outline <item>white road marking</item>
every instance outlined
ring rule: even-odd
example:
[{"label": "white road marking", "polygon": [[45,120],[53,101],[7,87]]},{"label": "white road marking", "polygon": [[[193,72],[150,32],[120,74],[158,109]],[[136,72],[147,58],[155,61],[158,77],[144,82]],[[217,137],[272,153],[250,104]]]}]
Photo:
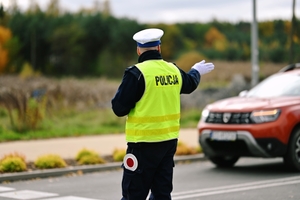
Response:
[{"label": "white road marking", "polygon": [[5,192],[15,190],[14,188],[4,187],[0,186],[0,192]]},{"label": "white road marking", "polygon": [[18,191],[2,193],[0,195],[2,197],[17,199],[24,200],[28,200],[38,198],[44,198],[49,197],[56,196],[59,194],[52,193],[40,192],[28,190],[20,190],[22,191]]},{"label": "white road marking", "polygon": [[59,197],[47,199],[44,200],[101,200],[99,199],[94,199],[86,198],[71,196],[68,196],[64,197]]},{"label": "white road marking", "polygon": [[239,184],[228,186],[223,186],[219,187],[202,189],[196,190],[187,191],[175,193],[172,194],[172,198],[173,200],[184,199],[206,196],[236,192],[243,191],[247,190],[260,189],[279,186],[284,185],[296,184],[300,183],[300,175],[295,177],[278,179],[263,181],[249,183]]}]

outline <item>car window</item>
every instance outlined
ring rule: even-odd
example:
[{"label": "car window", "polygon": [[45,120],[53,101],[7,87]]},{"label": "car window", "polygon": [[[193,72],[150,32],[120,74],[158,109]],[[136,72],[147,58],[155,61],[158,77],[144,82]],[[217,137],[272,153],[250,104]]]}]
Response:
[{"label": "car window", "polygon": [[300,96],[300,75],[296,74],[286,73],[287,74],[283,74],[275,75],[271,76],[260,83],[248,92],[247,95],[249,97],[259,97],[264,98],[269,97],[290,96]]}]

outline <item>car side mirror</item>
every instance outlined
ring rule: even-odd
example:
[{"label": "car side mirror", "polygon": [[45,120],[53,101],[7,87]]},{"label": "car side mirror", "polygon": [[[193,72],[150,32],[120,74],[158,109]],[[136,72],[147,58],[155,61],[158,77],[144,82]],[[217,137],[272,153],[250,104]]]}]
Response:
[{"label": "car side mirror", "polygon": [[239,93],[239,97],[243,97],[247,96],[248,92],[248,90],[244,90]]}]

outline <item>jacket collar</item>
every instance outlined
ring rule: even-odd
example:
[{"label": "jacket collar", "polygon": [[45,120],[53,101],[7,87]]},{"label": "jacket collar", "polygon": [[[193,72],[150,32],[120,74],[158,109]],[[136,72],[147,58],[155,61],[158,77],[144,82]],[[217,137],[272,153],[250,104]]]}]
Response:
[{"label": "jacket collar", "polygon": [[143,61],[149,60],[153,60],[162,59],[162,55],[158,52],[160,51],[154,50],[151,50],[147,51],[141,54],[138,59],[138,63],[145,62]]}]

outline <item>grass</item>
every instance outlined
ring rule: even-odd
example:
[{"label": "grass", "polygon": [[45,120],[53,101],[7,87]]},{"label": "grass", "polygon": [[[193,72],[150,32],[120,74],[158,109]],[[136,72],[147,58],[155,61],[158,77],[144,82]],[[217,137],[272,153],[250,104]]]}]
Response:
[{"label": "grass", "polygon": [[115,116],[110,110],[92,110],[81,112],[76,112],[73,110],[64,110],[56,113],[52,113],[51,116],[46,117],[38,127],[36,130],[30,130],[22,132],[18,132],[13,130],[10,124],[8,116],[3,115],[3,110],[0,119],[0,142],[16,140],[23,140],[42,139],[62,137],[66,137],[88,135],[102,134],[115,133],[119,133],[124,132],[125,117],[119,118]]},{"label": "grass", "polygon": [[[105,103],[110,101],[115,92],[120,81],[111,81],[104,79],[90,79],[86,80],[68,79],[59,80],[42,77],[29,79],[22,79],[11,76],[7,76],[0,79],[0,85],[9,88],[12,86],[22,88],[22,91],[31,91],[37,85],[43,86],[47,84],[49,92],[48,101],[54,108],[48,108],[42,120],[36,119],[38,125],[35,130],[26,129],[22,132],[18,132],[11,124],[8,113],[4,106],[1,106],[1,103],[5,103],[5,99],[0,103],[0,142],[18,140],[46,139],[49,138],[103,134],[124,133],[125,125],[125,117],[119,118],[115,116],[111,109],[97,108],[100,106],[96,103],[102,102],[107,107]],[[229,84],[234,74],[240,74],[244,76],[248,82],[251,80],[251,62],[240,62],[212,61],[215,65],[214,71],[203,76],[200,84],[199,89],[214,88],[218,88],[223,87]],[[202,111],[197,108],[192,110],[184,110],[181,114],[181,128],[196,128]],[[264,78],[276,72],[287,64],[281,63],[260,63],[260,77]],[[14,114],[14,123],[18,125],[18,115]],[[71,106],[79,102],[81,106],[74,108]],[[44,114],[45,106],[38,109]],[[11,99],[7,99],[6,103],[11,106]],[[19,95],[15,95],[15,99],[18,100]],[[9,97],[14,97],[12,93]]]},{"label": "grass", "polygon": [[181,113],[181,119],[180,124],[181,122],[181,128],[196,128],[198,123],[201,116],[201,114],[202,110],[193,109],[191,110],[186,110]]},{"label": "grass", "polygon": [[[53,113],[45,118],[36,130],[30,130],[23,132],[18,132],[13,130],[10,124],[9,119],[2,108],[0,118],[0,142],[19,140],[24,140],[43,139],[63,137],[73,137],[87,135],[112,134],[119,133],[124,133],[125,125],[125,116],[120,118],[114,115],[114,113],[110,110],[97,110],[97,109],[86,111],[77,112],[71,109],[61,110],[59,112]],[[181,127],[183,128],[196,127],[200,116],[201,111],[195,110],[191,110],[182,112],[181,121]]]},{"label": "grass", "polygon": [[[245,62],[239,61],[233,62],[225,61],[221,61],[215,60],[217,61],[213,61],[215,68],[211,73],[206,74],[201,78],[201,82],[200,87],[202,83],[211,83],[216,82],[218,86],[220,84],[218,83],[230,82],[235,74],[240,74],[244,76],[247,81],[251,81],[252,71],[252,69],[251,62]],[[287,63],[267,63],[263,62],[259,64],[259,74],[260,78],[265,78],[270,75],[278,71],[287,65]]]}]

